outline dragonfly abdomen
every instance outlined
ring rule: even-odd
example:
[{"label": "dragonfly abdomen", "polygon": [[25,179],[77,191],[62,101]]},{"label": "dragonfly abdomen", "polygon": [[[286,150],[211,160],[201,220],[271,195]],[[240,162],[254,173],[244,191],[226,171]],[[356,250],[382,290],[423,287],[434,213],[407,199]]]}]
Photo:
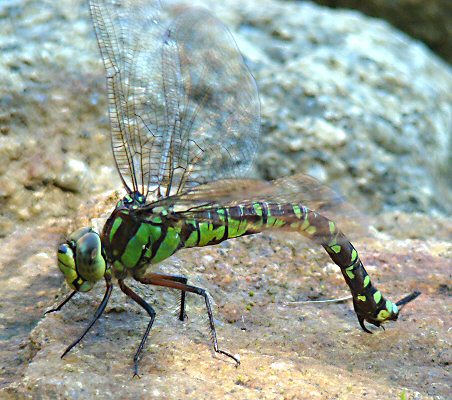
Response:
[{"label": "dragonfly abdomen", "polygon": [[204,246],[216,244],[224,240],[272,229],[281,229],[299,232],[304,236],[324,247],[333,262],[339,266],[348,286],[352,292],[355,309],[359,317],[374,321],[375,325],[388,319],[395,319],[397,315],[397,307],[382,296],[381,292],[374,287],[360,259],[357,251],[344,234],[340,231],[335,223],[322,215],[305,207],[301,204],[260,202],[256,202],[242,205],[205,210],[195,213],[199,217],[186,222],[194,228],[185,241],[184,247]]}]

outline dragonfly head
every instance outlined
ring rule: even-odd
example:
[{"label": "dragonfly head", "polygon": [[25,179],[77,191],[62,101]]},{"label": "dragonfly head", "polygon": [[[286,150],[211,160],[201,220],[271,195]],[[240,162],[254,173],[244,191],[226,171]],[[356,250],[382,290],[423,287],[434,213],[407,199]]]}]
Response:
[{"label": "dragonfly head", "polygon": [[103,278],[106,272],[107,264],[105,259],[101,240],[99,234],[91,228],[81,228],[70,235],[67,241],[59,246],[57,254],[59,268],[64,275],[66,281],[71,288],[78,291],[85,292],[91,290],[95,283],[99,280]]}]

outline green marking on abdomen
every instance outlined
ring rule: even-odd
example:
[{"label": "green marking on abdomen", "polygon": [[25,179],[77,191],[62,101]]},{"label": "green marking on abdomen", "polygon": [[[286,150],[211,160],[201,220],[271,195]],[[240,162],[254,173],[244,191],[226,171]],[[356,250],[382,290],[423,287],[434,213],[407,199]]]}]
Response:
[{"label": "green marking on abdomen", "polygon": [[276,228],[281,227],[285,225],[285,223],[284,221],[280,219],[275,217],[269,216],[267,219],[267,227],[270,228]]},{"label": "green marking on abdomen", "polygon": [[345,271],[347,275],[350,279],[354,279],[355,278],[355,274],[353,273],[354,265],[352,265],[348,267],[345,270]]},{"label": "green marking on abdomen", "polygon": [[334,222],[332,221],[328,221],[329,223],[329,230],[331,234],[334,234],[336,230],[336,226]]},{"label": "green marking on abdomen", "polygon": [[310,224],[310,223],[307,217],[307,213],[305,216],[305,218],[301,226],[301,230],[304,231],[305,231],[309,228]]},{"label": "green marking on abdomen", "polygon": [[271,213],[271,207],[268,203],[267,206],[267,227],[270,228],[275,228],[280,227],[284,225],[284,221],[282,221],[282,220],[272,216]]},{"label": "green marking on abdomen", "polygon": [[300,218],[304,215],[303,214],[299,206],[300,205],[294,204],[296,205],[292,205],[293,211],[295,215],[298,219],[302,219]]},{"label": "green marking on abdomen", "polygon": [[373,295],[375,303],[378,304],[382,298],[381,292],[377,290]]},{"label": "green marking on abdomen", "polygon": [[207,216],[209,220],[213,220],[218,219],[218,226],[214,225],[212,222],[208,221],[199,222],[199,242],[198,246],[205,246],[212,243],[216,243],[225,237],[225,217],[224,210],[216,210],[211,210],[207,211]]},{"label": "green marking on abdomen", "polygon": [[358,254],[356,250],[353,247],[351,254],[351,263],[354,264],[358,258]]},{"label": "green marking on abdomen", "polygon": [[225,230],[225,226],[220,226],[215,228],[213,224],[209,222],[203,222],[199,224],[199,229],[200,237],[199,246],[205,246],[211,242],[215,242],[221,239],[224,235]]},{"label": "green marking on abdomen", "polygon": [[261,217],[262,217],[263,213],[261,205],[258,203],[254,203],[253,205],[254,211],[255,209],[256,215],[257,215]]},{"label": "green marking on abdomen", "polygon": [[246,220],[242,220],[230,217],[228,219],[228,238],[234,238],[239,237],[243,235],[247,232],[248,225]]},{"label": "green marking on abdomen", "polygon": [[199,238],[199,234],[197,226],[195,221],[193,220],[189,220],[191,221],[186,221],[186,224],[192,227],[192,230],[189,236],[185,239],[184,246],[187,247],[193,247],[197,245],[198,243]]}]

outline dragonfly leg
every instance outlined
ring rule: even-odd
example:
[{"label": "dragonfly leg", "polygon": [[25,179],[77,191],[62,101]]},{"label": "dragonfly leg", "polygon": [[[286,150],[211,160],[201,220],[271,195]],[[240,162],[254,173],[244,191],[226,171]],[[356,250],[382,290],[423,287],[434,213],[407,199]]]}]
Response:
[{"label": "dragonfly leg", "polygon": [[[170,281],[179,282],[183,284],[187,284],[188,279],[186,277],[182,276],[174,275],[170,275],[154,273],[149,273],[145,276],[147,277],[151,277],[157,279],[161,279]],[[181,289],[180,309],[179,316],[179,320],[184,321],[187,316],[185,309],[186,299],[186,291],[182,290]]]},{"label": "dragonfly leg", "polygon": [[69,294],[56,308],[51,308],[53,309],[47,310],[44,314],[44,315],[55,312],[59,311],[77,292],[75,289],[74,291]]},{"label": "dragonfly leg", "polygon": [[111,295],[113,286],[109,280],[106,280],[106,291],[102,300],[89,324],[84,331],[81,336],[70,345],[69,345],[61,356],[62,358],[74,347],[81,341],[105,310],[106,306]]},{"label": "dragonfly leg", "polygon": [[137,278],[141,283],[153,285],[166,287],[176,289],[183,291],[194,293],[203,297],[205,301],[206,306],[208,315],[213,344],[215,352],[222,354],[234,360],[237,366],[241,364],[238,358],[227,352],[222,350],[219,348],[217,338],[212,309],[211,303],[206,290],[205,289],[189,285],[185,283],[178,282],[169,280],[165,278],[160,277],[156,277],[155,274],[149,274],[142,277]]},{"label": "dragonfly leg", "polygon": [[132,299],[143,308],[144,308],[149,315],[150,316],[150,320],[137,350],[134,357],[134,376],[139,376],[138,371],[138,367],[139,357],[144,347],[147,338],[154,322],[156,314],[154,310],[150,305],[131,289],[125,284],[123,280],[118,280],[118,285],[119,283],[120,288],[126,295]]}]

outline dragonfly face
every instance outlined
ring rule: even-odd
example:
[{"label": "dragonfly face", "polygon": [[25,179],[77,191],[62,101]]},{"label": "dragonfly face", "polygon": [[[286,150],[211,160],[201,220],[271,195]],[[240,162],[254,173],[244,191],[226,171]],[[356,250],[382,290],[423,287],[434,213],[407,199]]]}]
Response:
[{"label": "dragonfly face", "polygon": [[58,260],[58,265],[68,284],[72,289],[83,292],[91,290],[95,283],[104,277],[107,264],[103,254],[103,250],[99,234],[90,228],[81,228],[70,235],[67,241],[59,246],[57,254]]}]

